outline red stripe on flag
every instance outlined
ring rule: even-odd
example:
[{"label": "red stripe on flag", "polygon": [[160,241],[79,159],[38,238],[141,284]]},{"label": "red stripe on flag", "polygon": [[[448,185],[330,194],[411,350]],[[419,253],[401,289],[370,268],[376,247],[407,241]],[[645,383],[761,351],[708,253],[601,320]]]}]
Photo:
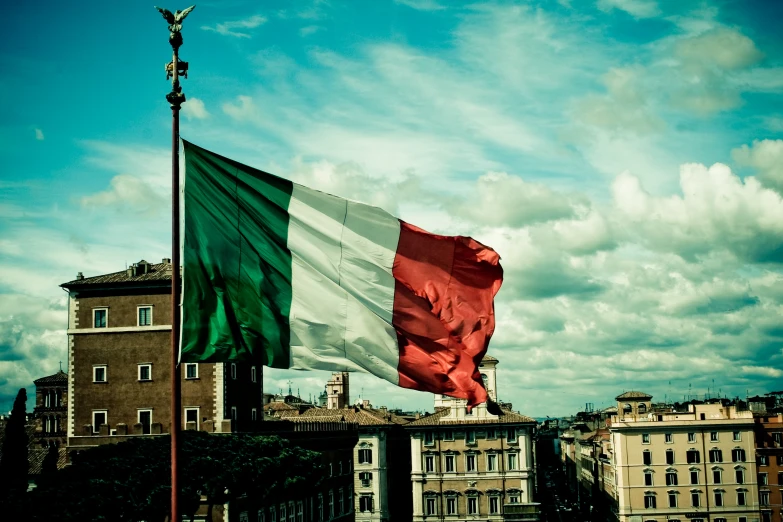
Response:
[{"label": "red stripe on flag", "polygon": [[482,383],[478,366],[486,351],[495,326],[493,299],[501,285],[503,273],[497,252],[468,237],[434,235],[401,221],[401,232],[393,268],[395,291],[393,310],[393,325],[396,329],[400,352],[399,369],[399,386],[467,399],[471,406],[487,401],[487,394]]}]

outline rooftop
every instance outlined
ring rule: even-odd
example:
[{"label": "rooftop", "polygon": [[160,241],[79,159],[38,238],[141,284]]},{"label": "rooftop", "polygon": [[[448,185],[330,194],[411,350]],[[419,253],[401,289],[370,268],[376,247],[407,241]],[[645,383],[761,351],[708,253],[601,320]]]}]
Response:
[{"label": "rooftop", "polygon": [[66,373],[61,370],[57,372],[57,373],[34,380],[34,385],[44,385],[63,384],[67,384],[68,377]]},{"label": "rooftop", "polygon": [[447,416],[451,410],[450,408],[439,408],[435,413],[419,419],[408,424],[409,427],[418,426],[438,426],[461,425],[469,424],[474,425],[499,424],[509,424],[536,423],[535,419],[500,408],[500,413],[497,417],[477,419],[465,419],[443,420],[443,417]]},{"label": "rooftop", "polygon": [[631,399],[636,399],[647,400],[652,399],[652,396],[646,393],[638,391],[627,391],[616,397],[615,400],[619,401]]},{"label": "rooftop", "polygon": [[142,260],[123,271],[90,277],[84,277],[80,271],[76,279],[59,285],[65,288],[75,288],[91,286],[140,283],[152,283],[171,280],[171,263],[169,259],[164,259],[161,263],[153,264]]},{"label": "rooftop", "polygon": [[407,420],[385,410],[373,408],[366,408],[354,406],[338,409],[315,408],[307,410],[295,418],[289,417],[289,420],[302,421],[314,421],[319,422],[339,420],[356,423],[362,426],[391,426],[408,424]]}]

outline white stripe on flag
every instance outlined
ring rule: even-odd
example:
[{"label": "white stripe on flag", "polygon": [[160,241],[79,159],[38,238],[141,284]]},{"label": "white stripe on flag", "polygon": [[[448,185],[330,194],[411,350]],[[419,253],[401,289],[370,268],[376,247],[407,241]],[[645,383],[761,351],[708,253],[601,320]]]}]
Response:
[{"label": "white stripe on flag", "polygon": [[292,253],[292,302],[290,316],[292,368],[357,371],[369,372],[393,383],[398,383],[397,369],[399,357],[396,333],[391,325],[394,294],[393,264],[400,232],[399,221],[380,209],[344,200],[294,184],[289,207],[288,247]]}]

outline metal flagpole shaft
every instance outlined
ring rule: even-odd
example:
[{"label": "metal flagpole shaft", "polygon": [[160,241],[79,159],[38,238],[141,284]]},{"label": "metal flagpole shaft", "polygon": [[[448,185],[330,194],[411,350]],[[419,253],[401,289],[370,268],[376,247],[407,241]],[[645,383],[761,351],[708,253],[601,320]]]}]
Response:
[{"label": "metal flagpole shaft", "polygon": [[181,34],[182,22],[195,6],[191,6],[185,10],[172,13],[168,10],[156,7],[169,24],[169,39],[173,52],[172,62],[166,65],[167,79],[172,77],[172,91],[165,96],[172,109],[172,264],[171,268],[172,280],[171,307],[172,322],[171,343],[171,512],[170,522],[182,520],[179,502],[180,483],[179,478],[179,465],[181,418],[181,379],[179,366],[180,314],[181,281],[180,260],[180,215],[179,156],[179,115],[181,104],[186,101],[180,85],[179,76],[187,77],[188,63],[179,61],[178,50],[183,42]]}]

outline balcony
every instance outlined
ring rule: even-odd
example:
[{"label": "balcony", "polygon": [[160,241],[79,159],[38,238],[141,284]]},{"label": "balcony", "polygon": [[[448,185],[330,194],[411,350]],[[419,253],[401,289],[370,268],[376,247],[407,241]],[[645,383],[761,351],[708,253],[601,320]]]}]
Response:
[{"label": "balcony", "polygon": [[518,522],[524,521],[526,522],[539,520],[540,504],[538,503],[531,503],[527,504],[505,504],[503,511],[503,520]]}]

